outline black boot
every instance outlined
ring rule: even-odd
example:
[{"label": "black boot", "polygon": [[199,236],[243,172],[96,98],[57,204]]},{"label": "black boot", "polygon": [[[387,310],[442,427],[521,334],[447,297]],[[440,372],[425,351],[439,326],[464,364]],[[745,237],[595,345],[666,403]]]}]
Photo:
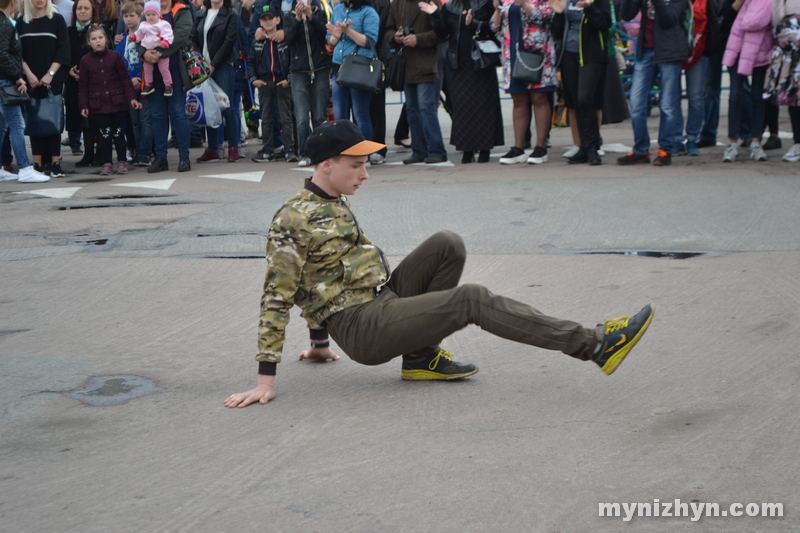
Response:
[{"label": "black boot", "polygon": [[191,165],[190,161],[188,157],[180,157],[179,160],[178,172],[186,172],[191,170]]},{"label": "black boot", "polygon": [[490,151],[488,150],[482,150],[479,152],[478,163],[485,163],[489,162],[490,158]]},{"label": "black boot", "polygon": [[466,164],[474,162],[475,160],[473,151],[464,151],[462,157],[462,164]]},{"label": "black boot", "polygon": [[147,170],[148,173],[157,173],[163,171],[169,170],[168,160],[156,157],[150,165]]},{"label": "black boot", "polygon": [[79,161],[75,163],[76,168],[82,168],[91,167],[93,163],[94,157],[94,153],[93,149],[87,148],[82,157]]}]

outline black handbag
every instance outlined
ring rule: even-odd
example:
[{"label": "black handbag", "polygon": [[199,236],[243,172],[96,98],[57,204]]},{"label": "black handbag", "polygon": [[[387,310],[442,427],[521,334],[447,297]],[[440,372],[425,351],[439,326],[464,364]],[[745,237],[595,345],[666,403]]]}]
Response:
[{"label": "black handbag", "polygon": [[40,99],[32,98],[30,102],[25,106],[25,129],[24,134],[28,136],[43,137],[59,135],[63,132],[64,126],[64,115],[63,96],[60,94],[54,95],[50,87],[48,87],[48,95],[44,98]]},{"label": "black handbag", "polygon": [[9,85],[0,87],[0,103],[4,106],[15,106],[24,105],[31,101],[31,97],[27,92],[23,93],[19,91],[17,85]]},{"label": "black handbag", "polygon": [[495,68],[501,66],[501,49],[493,39],[480,40],[473,38],[471,56],[474,68],[478,69]]},{"label": "black handbag", "polygon": [[520,50],[517,43],[515,61],[512,67],[511,78],[524,83],[537,85],[541,83],[542,71],[544,64],[544,54],[540,52],[533,52]]},{"label": "black handbag", "polygon": [[[406,59],[403,55],[404,46],[400,45],[387,61],[385,67],[385,87],[389,88],[395,91],[403,92],[405,83],[405,75]],[[406,28],[413,30],[414,24],[420,12],[419,8],[411,22]]]},{"label": "black handbag", "polygon": [[544,53],[538,52],[520,50],[521,35],[517,37],[515,47],[516,54],[511,73],[511,78],[527,84],[532,84],[537,85],[541,83],[541,79],[544,62]]},{"label": "black handbag", "polygon": [[384,76],[384,71],[383,64],[380,60],[374,43],[371,38],[367,37],[367,43],[373,54],[372,58],[365,57],[357,54],[358,47],[354,53],[344,57],[340,66],[337,76],[337,84],[344,87],[370,92],[378,92],[383,88]]},{"label": "black handbag", "polygon": [[405,70],[406,60],[402,53],[404,47],[400,47],[391,57],[386,64],[385,73],[385,86],[395,91],[403,91],[405,82]]}]

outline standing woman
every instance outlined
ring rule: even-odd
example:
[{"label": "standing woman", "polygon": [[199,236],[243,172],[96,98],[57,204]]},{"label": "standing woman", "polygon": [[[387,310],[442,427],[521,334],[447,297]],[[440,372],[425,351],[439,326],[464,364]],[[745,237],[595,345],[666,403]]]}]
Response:
[{"label": "standing woman", "polygon": [[90,50],[87,40],[86,33],[89,27],[100,23],[97,6],[94,0],[79,0],[73,4],[72,24],[68,28],[71,59],[69,73],[65,86],[66,130],[71,134],[69,138],[78,137],[83,133],[85,151],[82,158],[76,163],[75,167],[87,167],[92,166],[95,155],[95,137],[87,119],[81,116],[78,102],[79,66],[81,60]]},{"label": "standing woman", "polygon": [[335,6],[331,20],[326,26],[327,30],[326,40],[334,49],[332,61],[332,96],[334,115],[336,119],[349,119],[351,107],[358,127],[366,139],[372,139],[373,135],[370,113],[371,92],[343,87],[336,83],[339,69],[345,56],[355,53],[372,59],[373,53],[367,42],[367,37],[377,44],[380,25],[380,18],[375,9],[367,5],[361,0],[344,0]]},{"label": "standing woman", "polygon": [[489,161],[490,151],[493,147],[504,144],[503,123],[495,68],[475,69],[471,55],[474,40],[480,33],[484,37],[493,37],[489,22],[494,10],[491,0],[449,0],[440,11],[434,2],[419,2],[421,11],[432,15],[435,33],[442,39],[449,37],[448,56],[450,94],[453,102],[452,128],[450,142],[462,153],[462,164],[473,163],[475,151],[479,153],[478,162],[484,163]]},{"label": "standing woman", "polygon": [[[50,0],[25,0],[25,9],[23,17],[17,22],[17,30],[22,48],[23,68],[33,99],[42,99],[48,97],[48,89],[55,95],[62,95],[70,64],[70,54],[69,39],[65,22],[62,16],[54,11]],[[51,177],[64,177],[60,162],[60,133],[45,137],[29,136],[35,166],[39,171],[49,172]]]},{"label": "standing woman", "polygon": [[173,91],[168,97],[165,93],[165,86],[158,67],[153,69],[153,80],[154,92],[144,100],[144,106],[148,108],[152,126],[155,157],[148,169],[148,173],[156,173],[169,170],[169,165],[167,160],[168,144],[167,138],[170,124],[177,140],[179,157],[178,173],[191,170],[189,125],[185,110],[186,97],[185,92],[186,88],[191,88],[191,82],[185,63],[181,57],[180,50],[192,44],[193,19],[190,8],[177,0],[160,0],[162,18],[172,26],[173,40],[169,47],[155,50],[147,50],[138,45],[139,54],[142,60],[156,65],[163,56],[169,58],[169,67],[173,85]]},{"label": "standing woman", "polygon": [[[16,85],[19,92],[23,93],[27,92],[27,83],[23,76],[23,63],[21,47],[14,27],[9,19],[15,15],[16,5],[16,0],[0,0],[0,87]],[[0,167],[0,181],[7,181],[17,179],[21,182],[47,182],[49,177],[36,171],[27,156],[24,134],[25,123],[22,114],[21,106],[5,106],[0,103],[0,132],[4,132],[8,127],[8,134],[13,151],[17,159],[19,170],[19,176],[15,175]]]},{"label": "standing woman", "polygon": [[580,139],[580,150],[568,159],[569,163],[588,163],[593,166],[603,164],[596,150],[600,143],[599,123],[597,109],[602,109],[608,59],[608,31],[612,24],[609,0],[549,0],[549,4],[556,13],[553,18],[552,33],[562,39],[562,54],[560,63],[566,108],[575,109],[576,120]]},{"label": "standing woman", "polygon": [[[228,97],[230,102],[234,102],[234,62],[237,57],[235,46],[238,39],[238,30],[239,18],[236,12],[232,9],[231,0],[204,0],[205,9],[197,13],[193,39],[194,45],[202,54],[210,66],[211,76]],[[237,114],[239,110],[232,105],[223,112],[228,144],[228,162],[236,162],[239,158],[238,150],[239,136]],[[205,151],[196,161],[201,162],[221,159],[218,128],[206,128],[208,145]]]},{"label": "standing woman", "polygon": [[[549,97],[555,90],[557,84],[555,47],[549,28],[554,12],[545,0],[494,0],[495,11],[492,21],[492,29],[496,32],[502,30],[502,45],[503,85],[506,92],[512,96],[515,143],[511,150],[500,159],[500,163],[505,164],[523,163],[527,158],[523,150],[526,132],[529,128],[531,117],[530,109],[533,105],[533,116],[536,126],[536,145],[527,162],[533,164],[545,163],[548,159],[546,145],[552,117]],[[516,59],[516,49],[542,53],[543,59],[541,79],[539,84],[529,84],[512,78],[512,67]]]}]

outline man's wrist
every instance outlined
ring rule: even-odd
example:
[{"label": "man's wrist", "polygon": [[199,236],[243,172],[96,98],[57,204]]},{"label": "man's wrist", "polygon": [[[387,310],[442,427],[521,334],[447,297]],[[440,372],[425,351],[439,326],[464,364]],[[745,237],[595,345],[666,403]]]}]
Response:
[{"label": "man's wrist", "polygon": [[261,375],[273,376],[277,374],[276,373],[277,364],[273,362],[259,362],[258,367],[258,374]]}]

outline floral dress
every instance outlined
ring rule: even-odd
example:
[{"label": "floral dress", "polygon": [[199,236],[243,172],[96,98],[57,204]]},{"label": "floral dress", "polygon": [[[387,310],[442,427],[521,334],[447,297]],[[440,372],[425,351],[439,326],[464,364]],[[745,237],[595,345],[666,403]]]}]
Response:
[{"label": "floral dress", "polygon": [[[527,0],[533,9],[530,14],[526,15],[523,10],[514,4],[514,0],[504,0],[501,9],[501,24],[499,28],[493,25],[492,29],[502,36],[502,51],[501,55],[503,71],[503,86],[506,91],[511,93],[538,90],[551,90],[557,85],[556,62],[556,52],[550,29],[553,12],[546,0]],[[511,69],[516,57],[516,46],[518,42],[520,48],[529,51],[536,51],[544,53],[544,58],[541,83],[537,85],[521,83],[511,79]]]}]

